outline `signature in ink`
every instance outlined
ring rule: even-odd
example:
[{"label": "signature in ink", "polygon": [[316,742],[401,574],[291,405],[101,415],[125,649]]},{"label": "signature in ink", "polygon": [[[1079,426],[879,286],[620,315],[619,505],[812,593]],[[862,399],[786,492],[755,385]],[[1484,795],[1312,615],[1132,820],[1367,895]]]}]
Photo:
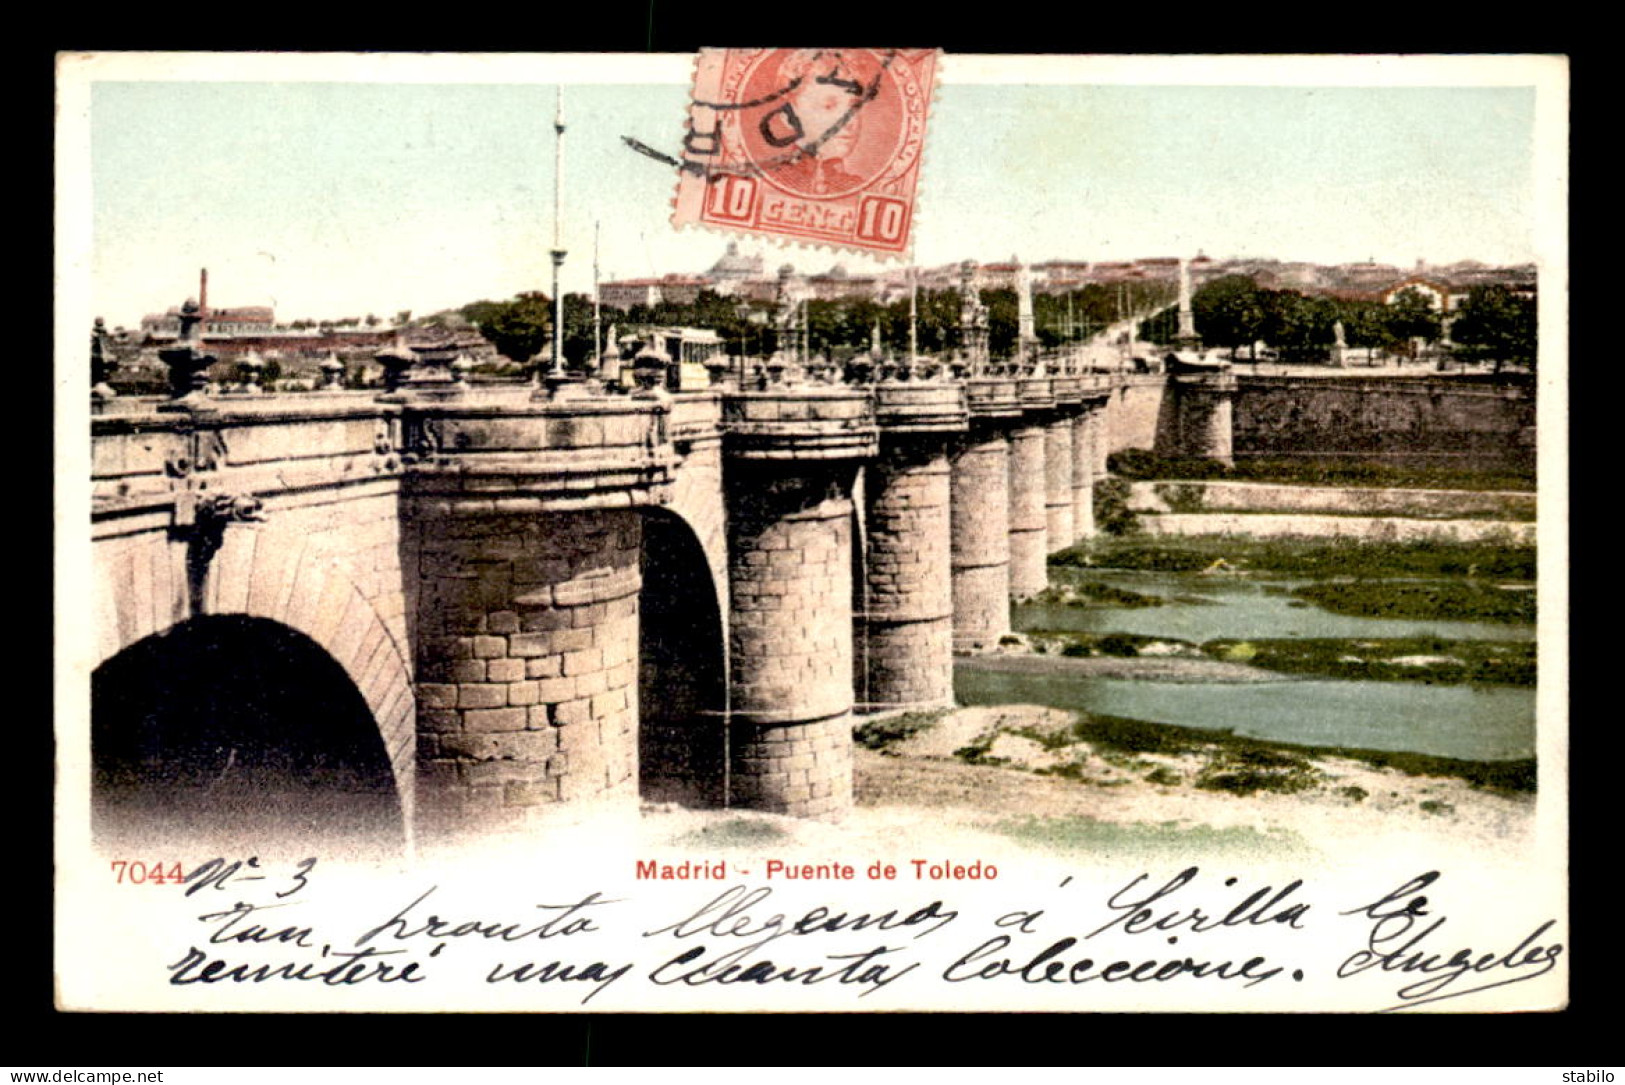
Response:
[{"label": "signature in ink", "polygon": [[[1423,891],[1439,879],[1439,872],[1432,871],[1417,876],[1376,900],[1341,914],[1369,919],[1365,947],[1349,955],[1339,966],[1336,974],[1341,980],[1373,970],[1419,977],[1396,990],[1400,1002],[1379,1012],[1389,1012],[1465,996],[1537,978],[1553,970],[1565,947],[1559,942],[1546,943],[1545,935],[1557,922],[1549,919],[1528,933],[1510,951],[1478,950],[1466,946],[1450,952],[1435,949],[1448,917],[1434,914]],[[1456,986],[1465,979],[1467,987]]]}]

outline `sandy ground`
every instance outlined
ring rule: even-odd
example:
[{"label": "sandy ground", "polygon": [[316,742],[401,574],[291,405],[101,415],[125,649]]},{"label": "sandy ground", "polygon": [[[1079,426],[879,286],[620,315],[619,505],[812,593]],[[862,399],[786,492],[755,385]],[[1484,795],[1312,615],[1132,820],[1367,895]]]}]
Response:
[{"label": "sandy ground", "polygon": [[[1088,746],[1070,748],[1065,758],[1030,739],[1003,733],[1013,728],[1043,731],[1071,723],[1072,713],[1035,704],[960,708],[886,753],[857,749],[856,787],[860,809],[872,811],[928,810],[932,822],[984,823],[997,817],[1084,818],[1123,825],[1254,830],[1314,850],[1341,850],[1387,837],[1439,838],[1464,847],[1521,850],[1530,842],[1534,807],[1533,796],[1508,796],[1476,789],[1459,780],[1414,776],[1333,757],[1314,762],[1322,778],[1309,790],[1292,794],[1258,793],[1246,796],[1197,789],[1188,782],[1205,758],[1200,754],[1136,756],[1138,767],[1124,768],[1121,754],[1108,761]],[[1009,765],[974,765],[955,758],[954,751],[983,739],[998,731],[988,753],[1011,761]],[[1078,756],[1090,780],[1037,775],[1032,770]],[[1187,782],[1165,786],[1144,779],[1158,765]],[[1351,787],[1366,793],[1357,800]]]}]

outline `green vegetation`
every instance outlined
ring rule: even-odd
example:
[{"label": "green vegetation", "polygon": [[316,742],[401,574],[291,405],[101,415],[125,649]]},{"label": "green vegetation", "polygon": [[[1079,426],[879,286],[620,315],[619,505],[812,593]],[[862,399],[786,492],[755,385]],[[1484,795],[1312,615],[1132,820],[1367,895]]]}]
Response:
[{"label": "green vegetation", "polygon": [[1145,654],[1145,649],[1152,645],[1163,646],[1159,654],[1198,655],[1199,651],[1195,645],[1177,638],[1127,633],[1093,633],[1064,630],[1033,630],[1027,636],[1035,651],[1043,654],[1056,653],[1064,657],[1077,658],[1101,657],[1134,658]]},{"label": "green vegetation", "polygon": [[1051,565],[1178,572],[1206,570],[1219,560],[1244,571],[1303,578],[1468,577],[1510,581],[1534,581],[1537,572],[1535,547],[1493,543],[1462,543],[1427,540],[1407,543],[1340,540],[1292,540],[1196,536],[1150,540],[1100,539],[1051,555]]},{"label": "green vegetation", "polygon": [[1512,622],[1534,622],[1536,617],[1536,598],[1533,590],[1509,590],[1496,584],[1473,581],[1441,581],[1418,583],[1363,580],[1319,582],[1294,589],[1294,595],[1333,613],[1375,618],[1435,620],[1470,620]]},{"label": "green vegetation", "polygon": [[911,712],[867,720],[856,727],[853,732],[854,739],[859,745],[872,750],[884,751],[918,733],[934,726],[949,709],[920,712]]},{"label": "green vegetation", "polygon": [[[1533,492],[1536,479],[1527,473],[1461,467],[1411,466],[1313,458],[1248,457],[1229,467],[1215,460],[1193,457],[1162,456],[1145,449],[1130,449],[1112,453],[1108,460],[1110,472],[1126,480],[1244,481],[1341,487],[1430,489]],[[1201,511],[1196,507],[1173,511]]]},{"label": "green vegetation", "polygon": [[1071,658],[1190,658],[1202,655],[1224,662],[1245,664],[1279,673],[1346,680],[1389,681],[1534,687],[1537,673],[1537,646],[1529,641],[1456,640],[1436,637],[1382,638],[1344,638],[1214,639],[1198,645],[1179,638],[1131,633],[1095,633],[1064,630],[1033,630],[1026,634],[1035,652]]},{"label": "green vegetation", "polygon": [[1187,826],[1172,822],[1159,824],[1106,822],[1084,816],[1060,817],[1028,817],[997,822],[981,827],[1027,846],[1065,853],[1094,857],[1117,854],[1141,857],[1182,859],[1193,854],[1247,858],[1277,858],[1308,853],[1308,847],[1297,834],[1264,832],[1244,827],[1218,829],[1207,826]]},{"label": "green vegetation", "polygon": [[[772,301],[732,298],[707,289],[699,291],[692,301],[601,308],[604,326],[683,326],[717,331],[728,355],[768,356],[780,347]],[[879,324],[883,346],[898,354],[908,351],[910,339],[909,301],[906,296],[884,305],[870,298],[809,299],[806,310],[810,349],[841,363],[870,348],[873,329]],[[1143,282],[1115,288],[1093,283],[1065,294],[1039,293],[1034,299],[1037,333],[1043,347],[1054,348],[1068,338],[1083,338],[1122,317],[1121,306],[1131,313],[1172,300],[1172,286],[1163,282]],[[475,301],[453,314],[479,327],[503,354],[522,363],[544,348],[551,335],[551,300],[544,294],[533,291],[505,301]],[[961,298],[957,289],[923,289],[918,293],[917,348],[929,355],[959,346]],[[981,290],[981,299],[988,309],[989,346],[995,357],[1009,356],[1016,349],[1019,325],[1016,291],[1006,288]],[[592,304],[588,294],[564,295],[564,348],[567,361],[579,367],[594,351]]]},{"label": "green vegetation", "polygon": [[706,825],[672,840],[672,845],[678,847],[750,847],[784,842],[789,836],[788,832],[777,824],[764,820],[735,817],[730,819]]},{"label": "green vegetation", "polygon": [[1205,642],[1201,649],[1213,658],[1249,664],[1277,672],[1352,680],[1413,681],[1441,684],[1489,684],[1534,687],[1536,676],[1536,647],[1534,643],[1414,638],[1371,640],[1336,638],[1289,638],[1247,641],[1228,639]]},{"label": "green vegetation", "polygon": [[1276,748],[1252,745],[1222,750],[1206,764],[1198,775],[1195,784],[1198,788],[1248,796],[1264,791],[1285,794],[1295,793],[1311,789],[1320,781],[1321,775],[1305,756]]},{"label": "green vegetation", "polygon": [[[1422,291],[1412,288],[1401,292],[1390,302],[1302,294],[1295,290],[1262,288],[1247,276],[1231,275],[1212,280],[1193,293],[1192,308],[1197,333],[1206,344],[1230,350],[1231,356],[1256,360],[1256,347],[1260,342],[1274,349],[1282,360],[1293,363],[1321,362],[1330,358],[1338,322],[1343,324],[1347,347],[1374,348],[1392,354],[1412,354],[1416,341],[1437,342],[1443,333],[1442,318]],[[1459,352],[1474,360],[1492,359],[1532,366],[1537,342],[1534,300],[1520,297],[1504,286],[1476,287],[1456,315],[1451,334]],[[1172,343],[1177,336],[1177,310],[1169,307],[1142,323],[1141,337],[1155,343]]]},{"label": "green vegetation", "polygon": [[1052,584],[1028,599],[1029,604],[1056,605],[1080,608],[1136,608],[1162,606],[1168,601],[1159,596],[1145,594],[1091,581],[1072,584]]},{"label": "green vegetation", "polygon": [[1505,362],[1534,368],[1537,352],[1537,318],[1535,300],[1515,295],[1505,286],[1474,287],[1457,312],[1452,328],[1452,338],[1458,346],[1457,353],[1473,361],[1485,359],[1493,360],[1498,373]]},{"label": "green vegetation", "polygon": [[[1416,776],[1460,779],[1475,787],[1505,793],[1534,793],[1536,786],[1536,761],[1532,758],[1509,761],[1475,761],[1403,751],[1384,751],[1337,746],[1316,746],[1275,742],[1234,735],[1228,730],[1213,731],[1107,715],[1078,712],[1073,726],[1045,732],[1026,730],[1014,732],[1038,741],[1050,751],[1085,742],[1108,761],[1114,755],[1158,755],[1203,754],[1207,762],[1198,774],[1196,786],[1246,795],[1260,790],[1297,791],[1313,785],[1318,778],[1312,762],[1337,757]],[[973,744],[955,752],[957,757],[972,763],[1003,764],[987,755],[996,736],[989,733]]]},{"label": "green vegetation", "polygon": [[1123,536],[1136,534],[1139,529],[1138,516],[1129,507],[1131,488],[1128,482],[1120,478],[1107,477],[1096,481],[1093,485],[1093,503],[1095,522],[1098,530],[1109,536]]}]

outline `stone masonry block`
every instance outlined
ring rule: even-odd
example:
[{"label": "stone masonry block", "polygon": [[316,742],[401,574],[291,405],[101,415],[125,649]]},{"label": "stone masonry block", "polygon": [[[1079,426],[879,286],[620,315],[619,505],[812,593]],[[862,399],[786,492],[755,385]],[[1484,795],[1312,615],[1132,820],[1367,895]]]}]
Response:
[{"label": "stone masonry block", "polygon": [[500,707],[507,704],[506,688],[502,685],[482,683],[458,686],[457,708],[476,709]]},{"label": "stone masonry block", "polygon": [[526,709],[521,707],[482,709],[470,710],[464,713],[465,728],[470,732],[510,732],[525,731],[527,716]]}]

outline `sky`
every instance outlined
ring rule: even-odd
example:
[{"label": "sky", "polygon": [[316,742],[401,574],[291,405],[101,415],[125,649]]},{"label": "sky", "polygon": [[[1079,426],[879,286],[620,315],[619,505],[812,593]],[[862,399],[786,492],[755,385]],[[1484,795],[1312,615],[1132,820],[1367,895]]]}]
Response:
[{"label": "sky", "polygon": [[[674,154],[680,145],[691,58],[668,57],[582,67],[506,66],[486,81],[479,67],[442,74],[387,67],[367,82],[339,82],[320,66],[277,80],[252,63],[196,73],[114,67],[87,82],[79,133],[88,158],[86,207],[59,206],[59,222],[87,220],[89,304],[113,326],[130,326],[197,293],[198,268],[210,269],[210,306],[274,305],[279,320],[428,312],[550,286],[556,83],[565,80],[564,289],[591,291],[595,223],[603,279],[702,271],[722,253],[727,235],[670,226],[674,168],[629,150],[623,135]],[[1338,85],[1339,70],[1319,86],[1312,66],[1291,85],[1240,85],[1233,66],[1215,83],[1156,81],[1164,69],[1119,72],[1075,64],[1060,73],[1015,61],[985,72],[948,56],[929,119],[914,238],[914,261],[926,266],[961,260],[1127,259],[1156,256],[1269,257],[1320,262],[1524,262],[1537,258],[1537,92],[1528,85]],[[853,271],[881,265],[863,257],[742,238],[742,249],[813,272],[840,261]]]}]

